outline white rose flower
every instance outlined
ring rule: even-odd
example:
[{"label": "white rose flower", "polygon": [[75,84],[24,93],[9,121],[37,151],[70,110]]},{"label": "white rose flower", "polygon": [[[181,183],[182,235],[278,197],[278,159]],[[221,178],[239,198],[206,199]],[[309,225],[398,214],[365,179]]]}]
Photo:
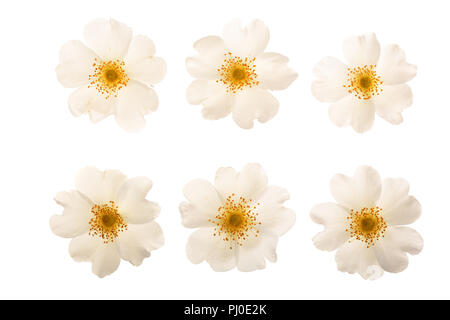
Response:
[{"label": "white rose flower", "polygon": [[413,96],[410,88],[406,83],[416,75],[416,66],[406,63],[404,51],[397,45],[388,45],[381,50],[375,34],[366,34],[366,35],[351,37],[344,41],[343,47],[344,55],[348,62],[348,66],[333,57],[326,57],[316,65],[313,72],[318,79],[312,83],[312,93],[319,101],[332,103],[329,109],[329,117],[334,124],[340,127],[351,125],[359,133],[369,130],[373,125],[375,113],[392,124],[400,124],[403,120],[401,112],[412,104]]},{"label": "white rose flower", "polygon": [[204,180],[193,180],[184,187],[184,194],[188,201],[181,203],[180,208],[183,226],[190,228],[198,228],[190,237],[187,244],[187,256],[192,263],[197,264],[206,260],[215,271],[227,271],[236,267],[241,271],[252,271],[265,268],[265,258],[274,263],[277,259],[276,250],[278,238],[289,230],[295,222],[295,213],[291,210],[284,207],[283,203],[289,198],[289,194],[285,189],[267,185],[267,177],[261,166],[257,164],[247,164],[239,174],[232,168],[220,168],[217,172],[214,185]]},{"label": "white rose flower", "polygon": [[156,110],[158,106],[158,98],[154,90],[150,87],[160,82],[166,74],[166,64],[163,59],[155,56],[155,45],[148,37],[138,35],[132,38],[132,31],[129,27],[114,20],[99,19],[88,24],[83,32],[87,46],[80,41],[70,41],[63,46],[60,53],[60,63],[56,69],[58,79],[63,86],[69,88],[78,88],[69,98],[68,102],[70,110],[75,117],[88,113],[92,122],[97,122],[113,114],[118,124],[124,129],[131,132],[138,131],[145,127],[145,120],[144,115]]},{"label": "white rose flower", "polygon": [[343,272],[358,273],[365,279],[376,279],[382,276],[384,271],[395,273],[405,270],[408,265],[408,257],[406,253],[416,255],[423,249],[423,239],[414,229],[404,226],[413,223],[421,215],[421,207],[419,203],[413,196],[409,196],[409,184],[403,179],[385,179],[382,183],[379,174],[372,168],[363,165],[357,169],[353,178],[340,174],[336,175],[331,181],[331,192],[337,203],[325,203],[315,206],[311,211],[311,217],[314,222],[324,225],[324,230],[313,238],[313,242],[318,249],[328,251],[337,250],[336,261],[338,269]]},{"label": "white rose flower", "polygon": [[268,90],[284,90],[297,78],[297,74],[288,67],[288,58],[277,53],[264,52],[269,40],[269,30],[262,21],[255,20],[247,28],[242,28],[239,20],[235,20],[224,27],[223,38],[216,36],[207,36],[195,42],[194,47],[198,52],[196,56],[187,58],[186,65],[188,72],[197,79],[187,88],[187,99],[190,104],[203,104],[203,118],[214,120],[225,117],[231,112],[235,122],[242,128],[248,129],[253,127],[253,122],[255,118],[263,123],[273,118],[278,111],[279,103]]},{"label": "white rose flower", "polygon": [[151,180],[144,177],[139,177],[127,179],[121,172],[113,170],[101,171],[92,167],[88,167],[81,170],[75,180],[76,189],[69,192],[60,192],[55,197],[55,201],[64,208],[63,215],[54,215],[50,220],[50,227],[56,235],[66,238],[73,238],[70,243],[69,252],[75,261],[92,261],[92,270],[98,277],[103,277],[112,273],[118,268],[121,258],[139,267],[144,258],[149,257],[151,251],[159,248],[165,243],[161,227],[153,220],[159,215],[160,209],[158,204],[144,199],[152,186]]}]

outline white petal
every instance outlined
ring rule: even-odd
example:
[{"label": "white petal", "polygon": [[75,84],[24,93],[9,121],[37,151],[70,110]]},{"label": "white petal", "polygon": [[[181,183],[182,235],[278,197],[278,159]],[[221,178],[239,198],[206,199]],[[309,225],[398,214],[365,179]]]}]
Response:
[{"label": "white petal", "polygon": [[356,132],[361,133],[365,132],[372,128],[375,114],[375,110],[373,102],[370,99],[369,101],[359,102],[353,110],[352,116],[351,125]]},{"label": "white petal", "polygon": [[358,99],[352,95],[348,95],[330,106],[329,111],[329,117],[334,124],[340,127],[351,125],[355,131],[361,133],[370,129],[373,124],[375,112],[373,102],[370,100],[362,100]]},{"label": "white petal", "polygon": [[88,83],[89,79],[89,75],[93,73],[93,65],[96,55],[92,50],[88,48],[80,41],[69,41],[61,47],[60,56],[60,64],[57,66],[56,71],[59,82],[66,87],[73,88],[82,86]]},{"label": "white petal", "polygon": [[215,186],[222,199],[223,200],[237,191],[237,180],[238,174],[234,168],[228,167],[224,167],[217,170],[215,180]]},{"label": "white petal", "polygon": [[234,95],[230,94],[225,91],[224,87],[220,86],[216,86],[216,88],[210,94],[202,103],[203,105],[202,114],[205,119],[214,120],[220,119],[227,116],[231,111],[234,101]]},{"label": "white petal", "polygon": [[182,217],[182,223],[187,227],[193,227],[206,225],[210,225],[208,219],[214,218],[217,214],[217,210],[222,204],[222,203],[216,190],[212,184],[205,180],[201,180],[197,179],[190,182],[184,187],[183,192],[186,198],[191,203],[185,203],[180,205],[180,210]]},{"label": "white petal", "polygon": [[117,192],[126,178],[120,171],[112,170],[101,171],[93,167],[87,167],[81,170],[80,170],[75,179],[75,186],[82,194],[86,196],[95,204],[105,204],[111,201],[116,201]]},{"label": "white petal", "polygon": [[251,56],[255,57],[263,52],[265,49],[269,40],[270,36],[269,30],[263,22],[259,20],[254,20],[246,27],[242,29],[240,20],[236,19],[224,27],[223,37],[226,47],[230,50],[233,55],[237,56],[246,57]]},{"label": "white petal", "polygon": [[220,272],[227,271],[235,267],[236,262],[235,255],[235,251],[230,249],[228,244],[219,237],[213,235],[214,231],[210,228],[202,228],[192,233],[188,240],[186,248],[187,256],[190,261],[195,264],[201,263],[201,262],[206,260],[214,270]]},{"label": "white petal", "polygon": [[73,191],[69,192],[59,192],[55,197],[55,201],[64,208],[62,215],[55,215],[50,218],[50,226],[53,232],[59,236],[68,238],[72,238],[81,235],[89,230],[89,222],[91,214],[91,211],[93,204],[81,194],[77,191]]},{"label": "white petal", "polygon": [[199,52],[199,55],[192,57],[188,57],[186,60],[186,67],[188,72],[194,77],[201,79],[216,80],[219,76],[217,69],[221,66],[225,59],[224,55],[226,51],[224,45],[223,41],[221,38],[214,36],[209,36],[199,40],[194,44],[194,48]]},{"label": "white petal", "polygon": [[388,45],[383,48],[381,52],[380,58],[377,67],[377,73],[381,78],[384,84],[388,85],[392,85],[401,84],[409,81],[416,76],[417,66],[407,63],[404,51],[397,45]]},{"label": "white petal", "polygon": [[364,35],[350,37],[345,40],[343,46],[344,55],[346,58],[350,65],[359,66],[370,65],[374,65],[378,62],[380,54],[380,45],[374,33],[369,33]]},{"label": "white petal", "polygon": [[208,220],[213,219],[217,213],[217,209],[214,211],[205,211],[189,202],[182,202],[179,206],[179,210],[181,215],[182,221],[183,226],[189,228],[210,227],[214,225]]},{"label": "white petal", "polygon": [[365,243],[356,240],[351,242],[347,242],[341,247],[337,251],[335,259],[337,264],[338,270],[352,274],[358,273],[365,279],[375,280],[379,278],[383,275],[383,271],[378,264],[375,256],[374,249],[366,247]]},{"label": "white petal", "polygon": [[132,36],[132,30],[124,24],[122,24],[115,20],[97,19],[88,24],[85,28],[84,33],[85,40],[88,46],[96,52],[102,59],[121,59],[126,55]]},{"label": "white petal", "polygon": [[298,74],[287,66],[289,59],[281,54],[275,53],[263,53],[257,57],[254,63],[256,65],[255,70],[259,82],[259,86],[264,89],[273,90],[281,90],[285,89],[290,86],[293,81],[297,78]]},{"label": "white petal", "polygon": [[145,198],[152,185],[152,181],[145,177],[137,177],[126,180],[119,189],[117,195],[117,204],[121,213],[125,218],[127,223],[134,224],[138,224],[147,223],[154,219],[159,215],[160,209],[159,205],[157,203],[146,200]]},{"label": "white petal", "polygon": [[361,166],[356,171],[353,177],[349,177],[342,174],[338,174],[333,177],[330,184],[331,192],[338,203],[349,209],[360,209],[366,207],[372,207],[376,205],[381,193],[381,180],[377,171],[370,167],[366,166]]},{"label": "white petal", "polygon": [[324,230],[313,237],[313,243],[319,250],[332,251],[338,248],[350,237],[346,231],[346,218],[348,215],[348,210],[338,204],[332,203],[323,203],[313,207],[310,213],[312,220],[316,223],[324,225]]},{"label": "white petal", "polygon": [[279,103],[272,94],[265,90],[257,87],[248,89],[239,94],[235,98],[235,103],[233,107],[233,119],[241,128],[248,129],[252,128],[254,119],[258,119],[262,123],[266,122],[273,118],[278,111]]},{"label": "white petal", "polygon": [[278,237],[269,235],[270,234],[263,234],[265,235],[256,238],[252,237],[246,240],[243,245],[238,248],[237,253],[237,266],[238,270],[245,272],[249,272],[265,268],[265,258],[267,257],[270,261],[275,262],[277,258],[276,251]]},{"label": "white petal", "polygon": [[393,124],[400,124],[403,120],[402,114],[401,114],[404,109],[412,105],[413,99],[413,95],[411,90],[409,86],[405,84],[390,86],[384,86],[383,91],[379,96],[375,96],[373,99],[375,106],[376,113],[387,121]]},{"label": "white petal", "polygon": [[102,278],[103,277],[112,273],[117,270],[117,269],[120,264],[120,255],[116,243],[111,243],[113,244],[108,244],[100,245],[95,252],[92,257],[92,269],[93,273]]},{"label": "white petal", "polygon": [[243,168],[238,175],[237,182],[237,190],[236,195],[242,196],[248,200],[252,199],[256,201],[259,197],[262,192],[266,190],[268,180],[267,176],[263,168],[259,164],[255,163],[250,163]]},{"label": "white petal", "polygon": [[160,82],[164,78],[166,74],[167,68],[165,61],[161,58],[157,57],[148,57],[144,59],[136,62],[127,64],[126,69],[128,76],[132,79],[139,81],[148,85],[154,85]]},{"label": "white petal", "polygon": [[419,218],[421,214],[421,204],[413,197],[408,195],[409,189],[409,185],[407,181],[403,179],[393,179],[389,178],[384,180],[382,186],[382,191],[378,205],[379,207],[383,209],[383,214],[386,221],[389,225],[400,225],[411,224]]},{"label": "white petal", "polygon": [[189,103],[196,105],[201,104],[205,100],[219,88],[215,80],[196,80],[191,83],[187,89],[186,93],[186,97]]},{"label": "white petal", "polygon": [[77,117],[83,114],[87,113],[91,116],[91,121],[95,123],[99,121],[113,113],[116,102],[115,98],[106,99],[104,95],[100,94],[95,88],[90,88],[86,85],[79,88],[72,93],[69,98],[68,105],[69,103],[69,108],[72,114]]},{"label": "white petal", "polygon": [[128,51],[124,59],[124,61],[128,64],[136,63],[145,59],[153,57],[155,53],[155,46],[152,40],[146,36],[140,35],[136,35],[131,41],[129,46]]},{"label": "white petal", "polygon": [[346,82],[347,66],[337,59],[330,57],[326,57],[314,66],[313,72],[317,79],[312,84],[311,90],[314,97],[321,102],[336,102],[348,95],[348,91],[343,86]]},{"label": "white petal", "polygon": [[352,120],[353,110],[358,107],[356,104],[360,105],[359,104],[360,101],[356,100],[354,96],[348,95],[343,98],[332,104],[329,109],[329,117],[332,122],[338,127],[342,127],[350,125]]},{"label": "white petal", "polygon": [[103,240],[97,237],[93,237],[86,233],[72,239],[69,246],[69,254],[74,260],[78,262],[91,261],[98,248],[104,245]]},{"label": "white petal", "polygon": [[293,210],[283,207],[284,202],[289,199],[289,195],[288,191],[282,188],[274,186],[268,186],[257,201],[261,204],[257,208],[256,212],[258,213],[258,221],[262,223],[259,229],[263,232],[268,232],[273,235],[280,236],[284,234],[294,225],[296,218],[295,212]]},{"label": "white petal", "polygon": [[417,254],[423,249],[423,239],[415,230],[408,227],[390,227],[386,232],[384,239],[377,241],[374,247],[376,256],[381,267],[386,271],[396,273],[405,270],[408,265],[408,259],[406,252],[413,254]]},{"label": "white petal", "polygon": [[134,224],[128,225],[128,230],[127,230],[120,234],[117,242],[118,248],[121,258],[131,263],[136,266],[140,265],[144,259],[150,256],[150,252],[163,246],[164,242],[164,238],[163,233],[160,227],[156,222],[152,221],[152,222],[138,225]]},{"label": "white petal", "polygon": [[120,127],[129,132],[138,132],[144,128],[146,122],[144,116],[145,115],[157,109],[159,101],[155,91],[151,88],[137,81],[130,81],[126,87],[122,89],[117,101],[116,110],[116,120]]}]

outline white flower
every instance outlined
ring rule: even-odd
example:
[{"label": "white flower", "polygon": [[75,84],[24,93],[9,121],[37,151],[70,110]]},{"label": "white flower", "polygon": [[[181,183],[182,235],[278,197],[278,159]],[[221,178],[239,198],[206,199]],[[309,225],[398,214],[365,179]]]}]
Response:
[{"label": "white flower", "polygon": [[297,74],[288,67],[288,58],[277,53],[264,52],[269,40],[269,31],[262,21],[255,20],[247,28],[241,28],[240,20],[235,20],[224,27],[223,38],[216,36],[207,36],[195,42],[194,47],[198,52],[197,56],[187,58],[186,65],[188,72],[197,79],[187,88],[187,99],[190,104],[203,104],[203,118],[214,120],[226,117],[231,111],[234,121],[242,128],[248,129],[253,127],[253,122],[255,118],[263,123],[273,118],[278,111],[279,103],[268,90],[280,90],[285,89],[297,78]]},{"label": "white flower", "polygon": [[80,41],[70,41],[63,46],[60,53],[60,63],[56,70],[59,81],[64,86],[70,88],[79,88],[69,96],[69,107],[73,115],[78,116],[88,113],[92,122],[97,122],[113,114],[119,126],[128,131],[138,131],[145,127],[145,120],[144,115],[156,110],[158,106],[158,98],[154,90],[150,86],[157,84],[163,79],[166,73],[166,64],[163,59],[154,56],[155,52],[154,43],[148,37],[138,35],[132,38],[132,31],[129,27],[114,20],[99,19],[88,24],[83,32],[87,47]]},{"label": "white flower", "polygon": [[75,261],[92,261],[92,272],[101,277],[112,274],[118,267],[122,258],[136,266],[140,265],[144,258],[150,257],[150,251],[160,248],[165,243],[161,227],[153,220],[159,215],[160,209],[158,204],[144,199],[152,186],[151,180],[144,177],[128,178],[120,172],[115,170],[101,171],[92,167],[88,167],[81,170],[75,180],[76,189],[69,192],[60,192],[55,197],[55,201],[64,208],[63,215],[54,215],[50,221],[51,230],[57,235],[66,238],[73,238],[70,243],[69,252]]},{"label": "white flower", "polygon": [[315,66],[314,73],[317,78],[312,84],[312,93],[319,101],[332,103],[329,109],[329,116],[333,123],[340,127],[350,125],[359,133],[369,130],[372,127],[375,113],[392,124],[400,124],[403,120],[401,112],[412,104],[413,96],[410,88],[406,83],[416,75],[416,67],[406,62],[404,52],[396,45],[389,45],[380,50],[380,45],[374,34],[351,37],[344,41],[343,47],[344,55],[350,65],[347,65],[332,57],[326,57]]},{"label": "white flower", "polygon": [[382,183],[379,175],[373,168],[362,166],[357,169],[353,178],[340,174],[336,175],[331,181],[331,192],[337,203],[325,203],[315,206],[311,211],[311,217],[314,222],[324,225],[324,230],[313,238],[314,245],[321,250],[332,251],[337,249],[336,260],[338,269],[343,272],[358,273],[365,279],[376,279],[382,276],[383,271],[395,273],[405,270],[408,264],[408,257],[406,253],[417,254],[423,249],[423,239],[414,229],[404,226],[413,223],[421,215],[421,207],[418,201],[413,197],[408,195],[410,185],[403,179],[385,179]]},{"label": "white flower", "polygon": [[192,263],[197,264],[206,260],[215,271],[227,271],[236,267],[241,271],[252,271],[265,268],[265,258],[274,263],[277,259],[276,250],[278,238],[289,230],[295,222],[295,213],[291,210],[284,207],[283,203],[289,198],[289,194],[285,189],[267,185],[267,176],[259,164],[247,164],[240,173],[229,167],[221,168],[217,171],[214,185],[204,180],[193,180],[184,187],[184,194],[188,201],[180,204],[180,209],[183,226],[190,228],[198,228],[190,237],[187,244],[187,256]]}]

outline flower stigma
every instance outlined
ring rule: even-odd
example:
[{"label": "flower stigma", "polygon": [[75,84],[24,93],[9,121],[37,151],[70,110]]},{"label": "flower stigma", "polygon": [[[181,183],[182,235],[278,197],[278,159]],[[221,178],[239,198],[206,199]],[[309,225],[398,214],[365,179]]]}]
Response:
[{"label": "flower stigma", "polygon": [[255,58],[242,58],[234,56],[229,52],[225,54],[225,58],[224,62],[221,67],[217,70],[221,78],[215,81],[218,83],[221,82],[226,86],[227,92],[236,93],[241,90],[245,88],[250,88],[259,84],[259,81],[257,81],[257,75],[255,71],[256,65],[254,64]]},{"label": "flower stigma", "polygon": [[120,214],[117,207],[114,202],[115,201],[111,201],[107,204],[99,205],[96,204],[92,207],[91,212],[93,215],[89,222],[90,228],[89,235],[93,237],[99,237],[103,240],[105,244],[114,242],[115,240],[121,232],[125,231],[128,227],[122,216]]},{"label": "flower stigma", "polygon": [[259,233],[257,226],[262,224],[257,219],[258,213],[255,211],[259,203],[252,205],[253,200],[248,200],[243,197],[239,197],[235,202],[235,193],[230,196],[228,196],[224,205],[218,208],[218,213],[214,219],[209,219],[215,226],[213,236],[222,237],[223,240],[229,244],[229,248],[233,249],[235,245],[242,246],[244,241],[248,239],[251,236],[258,237]]}]

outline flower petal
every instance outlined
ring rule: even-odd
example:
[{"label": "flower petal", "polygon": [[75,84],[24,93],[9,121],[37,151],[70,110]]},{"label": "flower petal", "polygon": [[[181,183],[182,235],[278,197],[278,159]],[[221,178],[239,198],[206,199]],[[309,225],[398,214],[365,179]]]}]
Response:
[{"label": "flower petal", "polygon": [[321,102],[336,102],[348,95],[347,89],[343,86],[346,82],[347,66],[337,59],[330,57],[326,57],[314,66],[313,72],[317,79],[312,84],[311,90],[314,97]]},{"label": "flower petal", "polygon": [[229,248],[229,245],[219,237],[213,237],[213,228],[202,228],[192,233],[188,240],[186,248],[187,256],[190,261],[195,264],[201,263],[201,262],[206,260],[214,270],[220,272],[227,271],[235,267],[236,263],[235,252]]},{"label": "flower petal", "polygon": [[145,177],[136,177],[126,180],[120,187],[117,194],[117,204],[121,213],[125,218],[127,223],[134,224],[138,224],[147,223],[156,218],[160,212],[160,208],[158,204],[145,199],[147,194],[152,186],[152,181]]},{"label": "flower petal", "polygon": [[226,51],[224,46],[224,42],[221,38],[214,36],[207,36],[195,42],[194,47],[199,53],[199,55],[192,57],[188,57],[186,60],[186,66],[187,70],[192,76],[200,79],[215,80],[219,78],[219,74],[217,70],[224,61],[224,55]]},{"label": "flower petal", "polygon": [[416,76],[417,66],[407,63],[404,51],[397,45],[389,45],[385,46],[381,52],[380,58],[377,67],[377,73],[381,78],[384,84],[389,85],[393,85],[402,84],[409,81]]},{"label": "flower petal", "polygon": [[346,218],[348,215],[348,210],[341,206],[334,203],[324,203],[314,206],[310,213],[312,220],[316,223],[324,225],[324,230],[313,237],[313,243],[318,249],[326,251],[332,251],[338,248],[348,240],[349,236],[346,231]]},{"label": "flower petal", "polygon": [[88,46],[96,52],[104,60],[121,59],[126,55],[132,36],[132,30],[125,25],[115,20],[97,19],[88,24],[85,28],[84,33],[85,40]]},{"label": "flower petal", "polygon": [[238,248],[237,253],[237,266],[238,270],[245,272],[249,272],[254,271],[260,269],[264,269],[266,264],[265,261],[266,256],[270,261],[275,262],[277,258],[276,251],[278,237],[268,234],[264,234],[263,236],[255,238],[256,237],[252,237],[246,240],[243,245]]},{"label": "flower petal", "polygon": [[120,256],[119,252],[115,243],[109,244],[100,245],[95,252],[92,257],[92,269],[93,273],[102,278],[115,272],[120,264]]},{"label": "flower petal", "polygon": [[365,166],[360,166],[356,171],[353,177],[349,177],[342,174],[338,174],[333,177],[330,184],[331,192],[336,201],[348,209],[360,209],[364,207],[371,207],[376,205],[381,193],[381,180],[377,171],[371,167]]},{"label": "flower petal", "polygon": [[[356,132],[361,133],[365,132],[372,128],[374,120],[375,112],[375,108],[373,103],[370,99],[369,101],[360,101],[354,104],[357,106],[353,108],[352,118],[351,125]],[[356,99],[353,100],[356,101]]]},{"label": "flower petal", "polygon": [[248,89],[236,96],[236,100],[233,109],[233,119],[241,128],[246,129],[252,128],[254,119],[258,119],[261,123],[265,123],[274,117],[278,111],[279,103],[273,95],[266,90],[256,87],[254,88]]},{"label": "flower petal", "polygon": [[138,36],[133,37],[131,41],[127,52],[124,61],[128,64],[132,64],[154,56],[155,52],[155,47],[154,43],[151,39],[146,36],[140,35],[136,35]]},{"label": "flower petal", "polygon": [[227,93],[223,87],[218,86],[202,103],[203,105],[202,114],[205,119],[214,120],[220,119],[225,117],[230,114],[234,101],[233,95]]},{"label": "flower petal", "polygon": [[335,259],[337,264],[338,270],[352,274],[358,273],[365,279],[375,280],[379,278],[383,275],[383,269],[379,266],[373,250],[372,248],[367,248],[363,242],[355,240],[351,242],[347,242],[337,250]]},{"label": "flower petal", "polygon": [[91,261],[94,255],[99,247],[104,245],[103,240],[97,237],[94,238],[87,233],[81,235],[72,239],[69,246],[69,254],[75,261],[80,262]]},{"label": "flower petal", "polygon": [[343,127],[351,124],[355,131],[361,133],[368,130],[372,127],[374,119],[374,114],[375,114],[373,102],[369,100],[359,100],[352,95],[348,95],[330,106],[329,113],[330,120],[338,127]]},{"label": "flower petal", "polygon": [[281,90],[285,89],[290,86],[293,81],[297,78],[298,74],[287,66],[289,59],[281,54],[275,53],[261,53],[257,58],[254,63],[256,65],[255,70],[259,82],[259,86],[264,89],[273,90]]},{"label": "flower petal", "polygon": [[421,213],[421,205],[414,197],[408,196],[409,186],[407,182],[403,179],[384,179],[382,187],[382,191],[378,205],[383,209],[383,214],[386,221],[390,225],[403,225],[412,223],[420,217]]},{"label": "flower petal", "polygon": [[355,36],[347,38],[343,43],[343,47],[344,55],[350,65],[358,66],[371,65],[376,65],[379,59],[380,53],[380,45],[374,33],[369,33],[359,36]]},{"label": "flower petal", "polygon": [[72,238],[87,232],[89,229],[89,222],[91,213],[91,209],[93,205],[92,202],[77,191],[73,191],[69,192],[59,192],[55,197],[55,201],[64,208],[62,215],[55,215],[50,218],[50,226],[53,232],[61,237]]},{"label": "flower petal", "polygon": [[61,47],[60,56],[60,64],[57,66],[56,71],[59,82],[65,87],[70,88],[74,88],[86,85],[89,81],[89,75],[93,73],[93,63],[96,56],[95,52],[88,48],[80,41],[69,41]]},{"label": "flower petal", "polygon": [[116,99],[114,98],[107,99],[94,88],[93,88],[86,85],[79,88],[72,93],[69,98],[68,105],[69,103],[69,108],[72,114],[77,117],[83,114],[87,113],[91,116],[91,121],[95,123],[101,120],[110,115],[114,112],[114,108],[116,103]]},{"label": "flower petal", "polygon": [[408,259],[406,252],[416,255],[423,249],[423,239],[417,231],[408,227],[403,227],[395,226],[387,229],[385,236],[382,240],[377,241],[374,247],[375,254],[381,267],[386,271],[395,273],[400,272],[406,269],[408,265]]},{"label": "flower petal", "polygon": [[157,110],[159,101],[155,91],[151,88],[137,81],[130,81],[126,87],[122,89],[117,101],[116,110],[116,120],[120,127],[129,132],[137,132],[143,129],[146,123],[144,115]]},{"label": "flower petal", "polygon": [[283,207],[284,202],[289,199],[289,195],[288,191],[282,188],[274,186],[268,186],[257,201],[261,205],[257,207],[258,221],[261,222],[260,230],[278,236],[285,234],[294,224],[296,220],[296,216],[293,210]]},{"label": "flower petal", "polygon": [[189,103],[196,105],[200,104],[210,96],[210,95],[220,88],[215,81],[211,80],[203,80],[199,79],[201,80],[196,80],[192,82],[189,86],[186,91],[186,97]]},{"label": "flower petal", "polygon": [[75,185],[78,190],[95,204],[101,205],[116,200],[117,192],[126,178],[120,171],[112,170],[101,171],[94,167],[87,167],[81,170],[80,170],[75,179]]},{"label": "flower petal", "polygon": [[148,57],[144,59],[127,65],[127,71],[130,78],[139,81],[148,85],[154,85],[160,82],[165,76],[167,71],[167,67],[166,63],[162,58],[158,57]]},{"label": "flower petal", "polygon": [[153,221],[145,224],[132,224],[128,225],[128,229],[119,235],[118,242],[118,248],[121,258],[137,266],[141,265],[144,259],[150,256],[151,251],[162,247],[164,243],[164,237],[160,225]]},{"label": "flower petal", "polygon": [[233,55],[237,56],[246,57],[250,56],[255,57],[264,51],[270,38],[270,34],[266,25],[261,20],[253,20],[248,26],[244,28],[241,27],[241,23],[239,19],[235,19],[224,27],[223,37],[226,47],[230,50]]},{"label": "flower petal", "polygon": [[267,186],[268,180],[267,176],[262,166],[256,163],[250,163],[245,166],[239,173],[237,179],[237,190],[236,194],[245,197],[247,200],[251,199],[255,200],[259,199],[260,194],[265,190]]},{"label": "flower petal", "polygon": [[223,167],[218,169],[216,173],[215,182],[215,186],[218,192],[222,198],[224,201],[227,197],[236,192],[237,188],[237,180],[238,174],[234,168],[228,167]]},{"label": "flower petal", "polygon": [[217,215],[217,211],[222,203],[216,190],[212,184],[205,180],[196,179],[190,182],[184,187],[183,192],[186,198],[191,203],[182,203],[180,206],[180,210],[182,217],[182,223],[187,227],[196,227],[206,225],[211,225],[208,221],[208,219],[213,218]]},{"label": "flower petal", "polygon": [[400,84],[402,85],[386,86],[383,88],[383,92],[378,96],[374,97],[374,101],[376,113],[381,117],[387,121],[393,124],[400,124],[403,120],[402,114],[401,114],[404,109],[412,105],[413,99],[413,95],[411,90],[409,86],[405,84]]}]

